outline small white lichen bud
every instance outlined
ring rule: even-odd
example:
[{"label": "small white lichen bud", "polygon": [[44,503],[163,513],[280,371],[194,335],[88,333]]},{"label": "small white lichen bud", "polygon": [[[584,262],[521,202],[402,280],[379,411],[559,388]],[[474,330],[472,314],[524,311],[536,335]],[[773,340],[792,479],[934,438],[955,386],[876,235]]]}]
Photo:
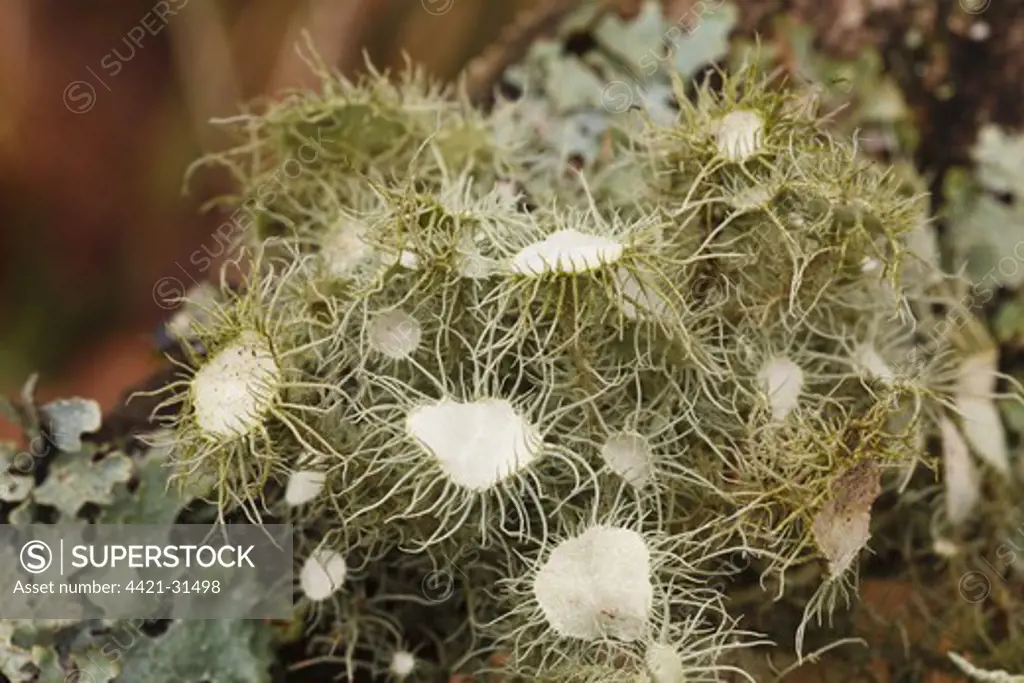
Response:
[{"label": "small white lichen bud", "polygon": [[653,683],[685,683],[685,673],[683,661],[678,652],[671,646],[659,643],[653,643],[648,646],[645,656],[645,662]]},{"label": "small white lichen bud", "polygon": [[347,566],[345,557],[338,552],[326,549],[320,549],[313,552],[305,562],[300,572],[300,586],[303,593],[308,599],[317,602],[325,600],[337,591],[343,584],[347,575]]},{"label": "small white lichen bud", "polygon": [[454,483],[472,490],[487,490],[506,478],[530,466],[541,454],[542,439],[538,430],[520,415],[508,400],[487,398],[467,403],[446,399],[432,405],[419,406],[409,412],[406,422],[407,433],[418,441],[436,457],[443,471]]},{"label": "small white lichen bud", "polygon": [[210,358],[196,373],[191,382],[192,398],[196,422],[200,430],[209,437],[219,440],[242,436],[259,426],[275,399],[282,378],[280,369],[265,338],[256,332],[248,331],[242,333],[234,342]]},{"label": "small white lichen bud", "polygon": [[613,276],[614,280],[618,283],[622,295],[621,306],[623,314],[630,320],[636,320],[646,313],[656,318],[667,316],[670,310],[668,302],[655,290],[642,284],[630,271],[624,268],[617,268]]},{"label": "small white lichen bud", "polygon": [[455,270],[462,277],[470,279],[485,279],[496,273],[499,267],[498,262],[484,255],[480,250],[474,238],[467,235],[460,240],[459,249],[455,257]]},{"label": "small white lichen bud", "polygon": [[608,465],[610,469],[636,488],[642,488],[650,481],[652,453],[648,440],[641,435],[633,433],[621,432],[608,438],[601,448],[601,456]]},{"label": "small white lichen bud", "polygon": [[590,641],[612,638],[628,642],[636,641],[645,635],[653,604],[653,590],[650,554],[642,535],[629,529],[599,525],[590,528],[578,536],[563,541],[556,547],[538,571],[533,583],[533,593],[549,625],[560,636]]},{"label": "small white lichen bud", "polygon": [[743,161],[757,152],[761,145],[763,129],[763,121],[757,113],[749,110],[739,109],[730,112],[717,122],[715,130],[716,143],[720,154],[727,159],[733,161]]},{"label": "small white lichen bud", "polygon": [[204,283],[190,289],[186,294],[182,308],[178,310],[166,324],[165,328],[169,336],[179,340],[186,341],[194,335],[196,326],[209,324],[212,316],[210,311],[217,305],[218,290],[209,283]]},{"label": "small white lichen bud", "polygon": [[597,269],[615,262],[620,259],[625,249],[624,245],[614,240],[599,236],[586,234],[572,229],[566,229],[554,233],[542,241],[529,245],[514,256],[511,261],[511,271],[521,275],[534,276],[549,273],[577,274]]},{"label": "small white lichen bud", "polygon": [[358,265],[372,257],[373,249],[363,239],[367,229],[362,223],[351,220],[346,220],[331,228],[324,236],[321,245],[321,257],[327,270],[333,277],[342,278],[349,276]]},{"label": "small white lichen bud", "polygon": [[979,42],[987,40],[991,34],[991,27],[987,22],[979,20],[971,24],[968,30],[968,36],[972,41]]},{"label": "small white lichen bud", "polygon": [[422,338],[422,328],[420,324],[414,317],[403,311],[397,309],[381,313],[373,317],[368,326],[368,343],[372,349],[394,360],[401,360],[409,358],[418,348]]},{"label": "small white lichen bud", "polygon": [[418,269],[420,266],[420,257],[415,253],[408,250],[402,250],[399,255],[399,264],[403,267],[412,270]]},{"label": "small white lichen bud", "polygon": [[881,266],[881,262],[879,260],[872,257],[865,256],[861,261],[861,271],[866,274],[878,271]]},{"label": "small white lichen bud", "polygon": [[961,551],[960,546],[948,539],[942,538],[938,538],[933,541],[932,549],[934,553],[939,556],[947,559],[957,556]]},{"label": "small white lichen bud", "polygon": [[326,480],[326,472],[311,470],[299,470],[291,474],[287,483],[284,498],[287,505],[291,507],[301,506],[312,501],[323,491]]},{"label": "small white lichen bud", "polygon": [[773,420],[782,421],[797,406],[804,382],[804,374],[800,367],[787,357],[777,357],[767,361],[759,373],[758,378],[767,397]]},{"label": "small white lichen bud", "polygon": [[421,261],[420,256],[411,250],[403,249],[397,251],[391,248],[383,248],[380,253],[380,262],[387,265],[397,265],[403,268],[411,270],[417,270],[421,265]]},{"label": "small white lichen bud", "polygon": [[478,253],[468,252],[466,253],[461,253],[457,256],[456,271],[460,276],[469,279],[485,279],[491,277],[498,269],[498,263]]},{"label": "small white lichen bud", "polygon": [[403,679],[412,674],[415,668],[416,662],[415,656],[410,652],[403,650],[399,650],[393,653],[389,666],[389,673],[399,679]]},{"label": "small white lichen bud", "polygon": [[887,386],[891,386],[894,382],[895,378],[893,371],[877,351],[871,345],[860,345],[856,351],[855,356],[855,361],[860,371],[870,377],[877,379]]},{"label": "small white lichen bud", "polygon": [[508,179],[496,181],[492,193],[494,204],[497,207],[508,209],[513,209],[523,197],[522,192],[518,189],[515,181]]}]

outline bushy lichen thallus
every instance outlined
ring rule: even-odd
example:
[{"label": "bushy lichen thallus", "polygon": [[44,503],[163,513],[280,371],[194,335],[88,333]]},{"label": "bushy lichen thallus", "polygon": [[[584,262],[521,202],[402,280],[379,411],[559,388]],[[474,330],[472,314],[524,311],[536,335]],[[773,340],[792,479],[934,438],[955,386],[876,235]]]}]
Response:
[{"label": "bushy lichen thallus", "polygon": [[[809,621],[854,586],[870,508],[885,473],[926,459],[921,443],[948,403],[951,361],[935,348],[913,374],[894,371],[916,345],[906,312],[925,296],[905,274],[920,266],[905,239],[922,224],[922,201],[896,175],[859,157],[853,143],[831,138],[806,101],[746,67],[690,97],[675,83],[679,111],[672,122],[650,120],[642,110],[615,117],[596,157],[574,171],[533,134],[536,102],[501,100],[485,112],[411,68],[395,81],[373,70],[353,83],[314,64],[324,87],[233,120],[245,143],[212,159],[231,167],[242,184],[237,206],[252,208],[247,281],[198,304],[179,380],[167,387],[177,479],[204,479],[222,512],[293,520],[299,529],[301,609],[314,616],[315,641],[333,653],[342,642],[350,671],[365,666],[400,679],[414,678],[433,665],[470,675],[493,670],[532,681],[696,681],[737,673],[733,650],[761,642],[726,612],[731,575],[742,570],[772,580],[781,596],[792,568],[817,564],[820,587],[806,614]],[[315,129],[323,131],[320,153],[268,203],[248,196]],[[461,588],[443,601],[425,594],[423,578],[441,569]]]}]

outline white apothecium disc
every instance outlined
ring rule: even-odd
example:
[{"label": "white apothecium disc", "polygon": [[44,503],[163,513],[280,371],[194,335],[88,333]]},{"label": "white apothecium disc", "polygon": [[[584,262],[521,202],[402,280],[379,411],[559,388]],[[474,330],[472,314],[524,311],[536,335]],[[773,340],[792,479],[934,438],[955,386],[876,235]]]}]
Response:
[{"label": "white apothecium disc", "polygon": [[577,274],[597,269],[615,262],[621,257],[625,249],[624,245],[614,240],[599,236],[586,234],[575,230],[568,229],[556,232],[540,242],[529,245],[514,256],[511,262],[511,270],[518,274],[532,276],[550,273]]},{"label": "white apothecium disc", "polygon": [[611,638],[629,642],[642,638],[646,632],[653,604],[653,590],[650,553],[642,536],[633,530],[598,524],[577,536],[561,542],[551,553],[534,578],[533,593],[549,625],[559,635],[589,641]]},{"label": "white apothecium disc", "polygon": [[516,412],[513,405],[505,399],[488,398],[466,403],[445,399],[435,404],[416,407],[407,416],[406,431],[437,458],[443,471],[455,483],[473,490],[487,490],[509,476],[526,468],[540,457],[542,441],[539,431]]},{"label": "white apothecium disc", "polygon": [[316,602],[325,600],[337,591],[343,584],[347,575],[347,566],[345,557],[340,553],[326,549],[320,549],[313,552],[305,562],[300,572],[300,586],[302,591],[307,598]]},{"label": "white apothecium disc", "polygon": [[281,381],[281,372],[266,339],[258,333],[249,331],[243,333],[231,344],[214,355],[196,372],[191,384],[193,406],[197,425],[202,432],[215,439],[225,439],[245,435],[260,425],[266,412],[272,405]]}]

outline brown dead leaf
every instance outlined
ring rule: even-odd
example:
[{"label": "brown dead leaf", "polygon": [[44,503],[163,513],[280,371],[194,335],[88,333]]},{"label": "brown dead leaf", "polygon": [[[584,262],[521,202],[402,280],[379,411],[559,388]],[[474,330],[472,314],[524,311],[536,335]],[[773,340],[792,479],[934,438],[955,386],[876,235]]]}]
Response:
[{"label": "brown dead leaf", "polygon": [[881,470],[874,461],[866,460],[851,466],[832,483],[833,498],[827,502],[813,519],[812,532],[819,549],[829,562],[830,575],[834,578],[844,573],[852,564],[860,550],[864,548],[870,536],[870,508],[881,491]]}]

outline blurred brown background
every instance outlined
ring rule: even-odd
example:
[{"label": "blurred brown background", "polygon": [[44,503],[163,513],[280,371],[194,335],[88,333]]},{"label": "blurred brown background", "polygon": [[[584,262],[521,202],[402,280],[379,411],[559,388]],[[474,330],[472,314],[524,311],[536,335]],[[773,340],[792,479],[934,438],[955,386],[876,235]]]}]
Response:
[{"label": "blurred brown background", "polygon": [[213,117],[233,115],[244,100],[310,81],[293,48],[302,31],[309,30],[320,54],[349,74],[363,67],[363,49],[377,66],[400,66],[403,51],[441,77],[449,77],[493,38],[518,10],[534,4],[534,0],[113,0],[100,3],[69,3],[64,0],[1,0],[0,9],[0,392],[15,392],[33,371],[41,372],[39,398],[76,394],[93,397],[109,407],[124,388],[148,373],[158,362],[152,333],[167,313],[154,291],[161,279],[172,278],[187,285],[203,276],[187,257],[208,242],[220,218],[199,213],[200,203],[225,187],[204,173],[182,194],[183,173],[190,161],[226,143],[219,128],[206,124]]}]

